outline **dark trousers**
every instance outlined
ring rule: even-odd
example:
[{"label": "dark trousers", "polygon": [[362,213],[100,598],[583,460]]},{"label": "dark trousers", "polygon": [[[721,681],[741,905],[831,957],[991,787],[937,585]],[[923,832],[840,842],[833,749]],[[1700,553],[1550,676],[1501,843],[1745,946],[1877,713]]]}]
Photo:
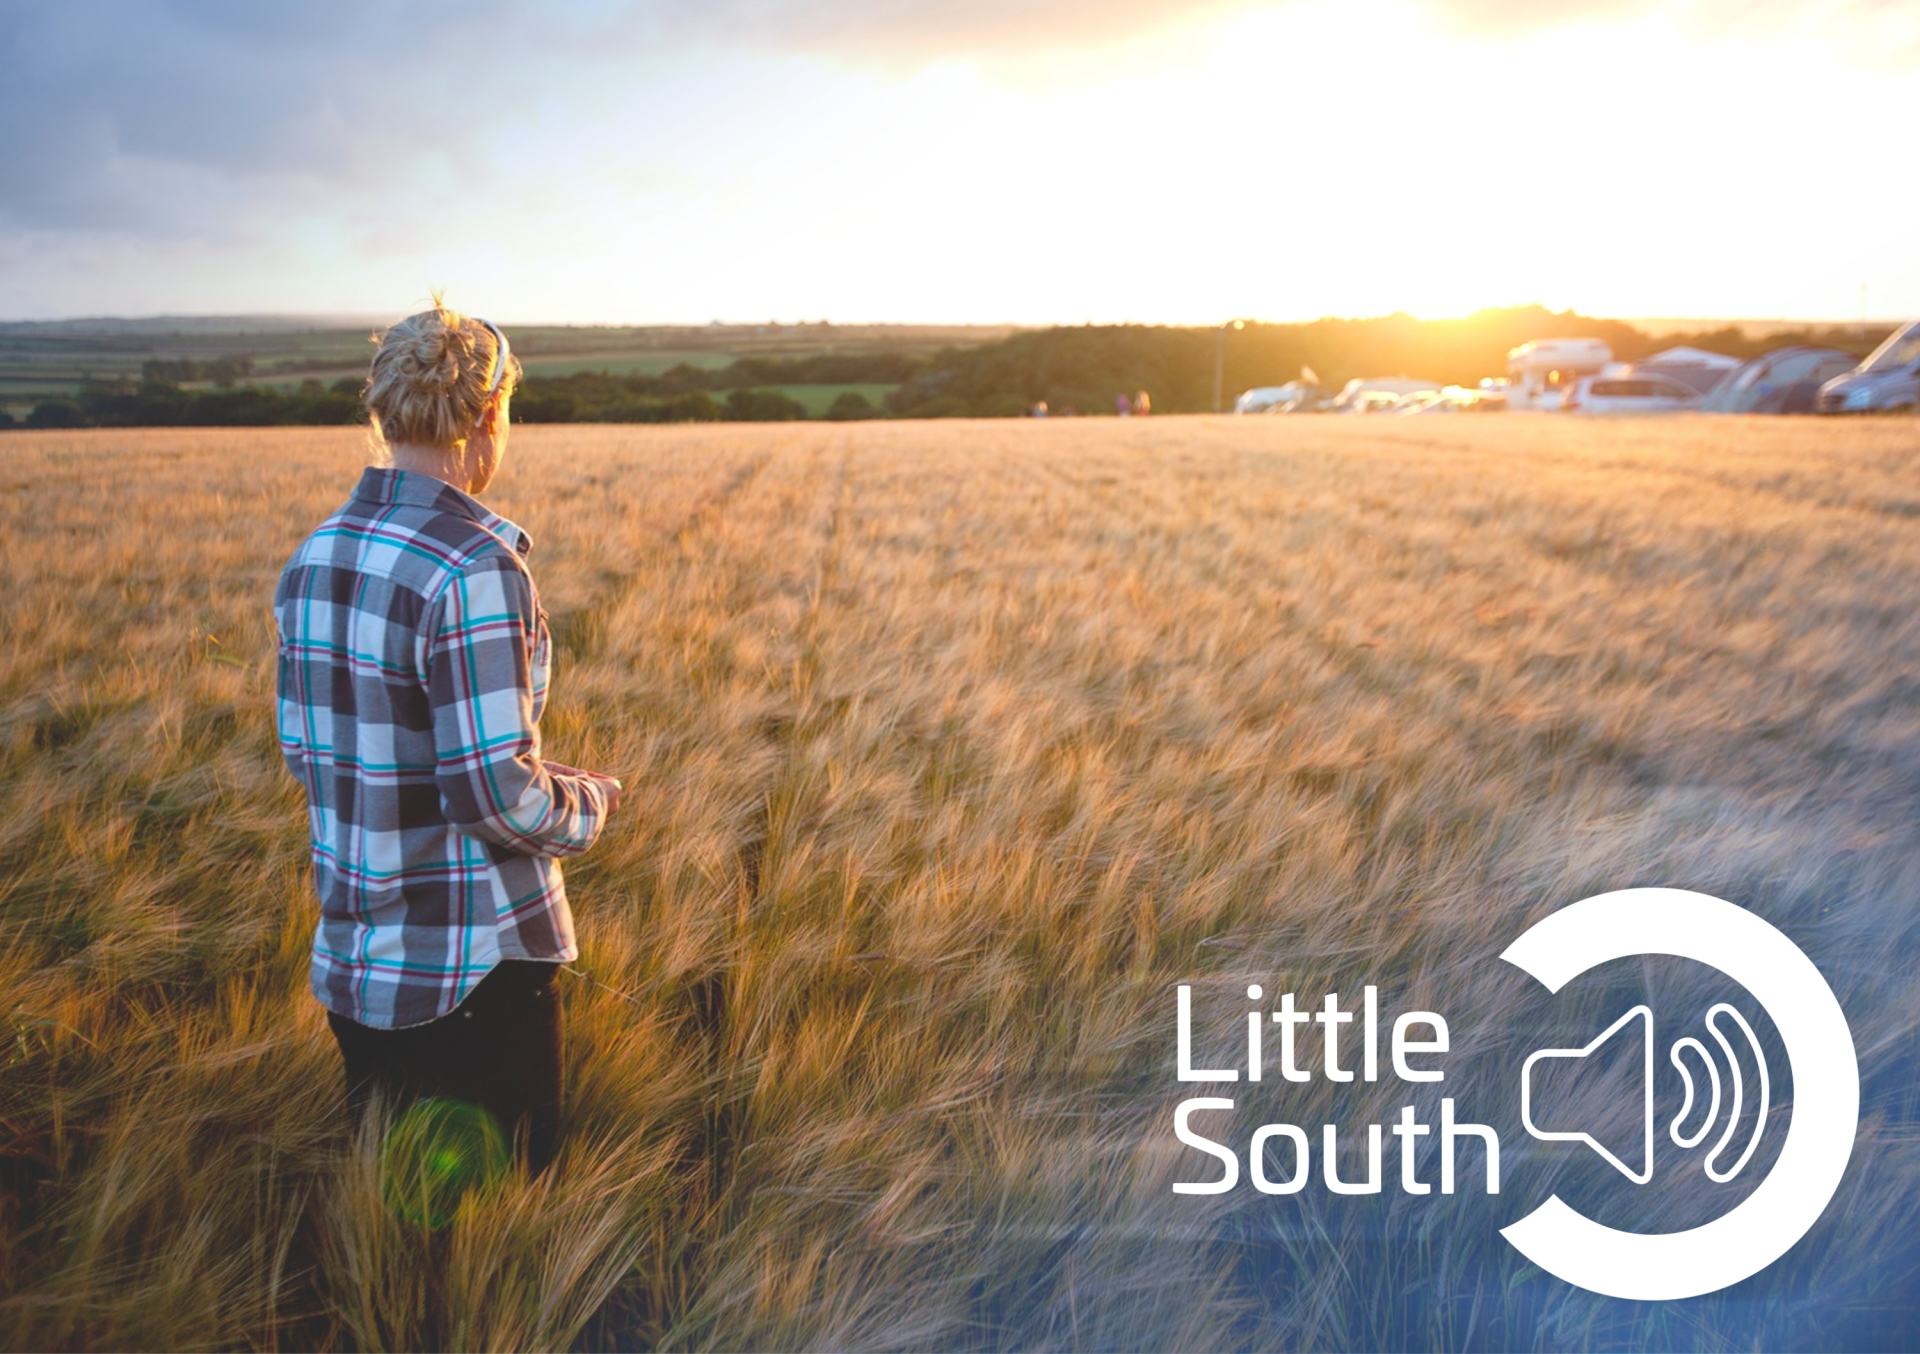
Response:
[{"label": "dark trousers", "polygon": [[561,1085],[561,1015],[555,963],[509,960],[500,962],[451,1014],[426,1024],[398,1030],[377,1030],[329,1012],[329,1023],[344,1058],[349,1109],[356,1123],[362,1120],[376,1091],[391,1106],[402,1106],[430,1096],[474,1103],[491,1114],[505,1134],[522,1141],[529,1169],[537,1175],[552,1159],[557,1132]]}]

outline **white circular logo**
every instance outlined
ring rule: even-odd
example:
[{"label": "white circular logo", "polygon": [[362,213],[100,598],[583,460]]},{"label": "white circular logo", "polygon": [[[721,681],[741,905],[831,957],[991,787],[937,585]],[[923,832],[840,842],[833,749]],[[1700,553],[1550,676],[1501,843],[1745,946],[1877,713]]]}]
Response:
[{"label": "white circular logo", "polygon": [[1636,888],[1592,896],[1544,918],[1516,939],[1501,955],[1555,992],[1580,974],[1607,961],[1642,955],[1672,955],[1710,965],[1742,985],[1770,1015],[1784,1045],[1794,1081],[1794,1105],[1787,1134],[1772,1171],[1740,1204],[1709,1223],[1679,1232],[1651,1234],[1615,1230],[1584,1216],[1554,1196],[1501,1232],[1531,1262],[1571,1284],[1606,1295],[1637,1300],[1681,1299],[1716,1291],[1758,1273],[1790,1249],[1817,1221],[1834,1194],[1851,1156],[1860,1108],[1856,1051],[1839,1002],[1818,969],[1789,937],[1753,913],[1709,895],[1671,888]]}]

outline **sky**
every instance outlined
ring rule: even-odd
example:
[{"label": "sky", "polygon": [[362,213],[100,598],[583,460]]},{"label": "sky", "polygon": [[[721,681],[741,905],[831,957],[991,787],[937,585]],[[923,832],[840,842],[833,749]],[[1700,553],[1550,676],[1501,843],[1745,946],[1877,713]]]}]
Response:
[{"label": "sky", "polygon": [[1600,315],[1852,320],[1920,315],[1920,250],[1913,248],[1920,6],[1910,0],[979,0],[656,0],[652,3],[340,0],[322,5],[5,0],[0,23],[0,318],[282,312],[399,315],[441,288],[456,307],[516,323],[874,322],[949,323],[1214,322],[1407,312],[1432,317],[1534,302]]}]

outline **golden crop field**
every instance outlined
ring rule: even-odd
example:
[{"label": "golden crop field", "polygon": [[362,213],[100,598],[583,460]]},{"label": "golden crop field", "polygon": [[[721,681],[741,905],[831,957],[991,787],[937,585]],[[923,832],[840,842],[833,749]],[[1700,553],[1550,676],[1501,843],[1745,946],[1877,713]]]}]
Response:
[{"label": "golden crop field", "polygon": [[[1495,1233],[1520,1210],[1391,1196],[1358,1213],[1261,1196],[1175,1197],[1169,1184],[1205,1166],[1172,1140],[1174,984],[1320,992],[1368,980],[1452,1014],[1480,1058],[1521,1047],[1526,983],[1494,957],[1531,919],[1588,894],[1641,883],[1691,887],[1752,906],[1815,951],[1851,1020],[1865,1080],[1860,1147],[1812,1263],[1772,1283],[1673,1306],[1635,1338],[1660,1347],[1795,1343],[1810,1291],[1864,1335],[1914,1274],[1920,848],[1920,429],[1911,421],[1503,419],[1178,419],[517,429],[492,505],[525,526],[558,646],[547,750],[627,778],[620,820],[568,874],[584,955],[568,985],[568,1138],[555,1171],[469,1199],[450,1228],[426,1237],[382,1208],[371,1153],[349,1150],[338,1112],[339,1062],[305,975],[313,921],[301,797],[274,748],[271,589],[285,555],[348,491],[366,450],[354,430],[17,434],[0,442],[0,992],[9,1023],[0,1091],[0,1343],[8,1347],[1304,1347],[1584,1345],[1623,1319],[1603,1301],[1530,1273]],[[1329,1090],[1266,1085],[1263,1112],[1318,1123]],[[1454,1231],[1442,1265],[1425,1234],[1434,1218]],[[1566,1018],[1604,1019],[1603,993]]]}]

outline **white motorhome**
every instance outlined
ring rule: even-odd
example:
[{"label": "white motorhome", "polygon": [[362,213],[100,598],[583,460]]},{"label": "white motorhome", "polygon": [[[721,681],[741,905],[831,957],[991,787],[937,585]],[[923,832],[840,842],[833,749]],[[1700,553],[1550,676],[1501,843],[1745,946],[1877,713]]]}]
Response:
[{"label": "white motorhome", "polygon": [[1536,409],[1555,410],[1561,409],[1567,391],[1581,378],[1603,374],[1612,360],[1611,348],[1604,340],[1589,338],[1558,338],[1529,341],[1510,351],[1508,358],[1508,408],[1516,410]]}]

